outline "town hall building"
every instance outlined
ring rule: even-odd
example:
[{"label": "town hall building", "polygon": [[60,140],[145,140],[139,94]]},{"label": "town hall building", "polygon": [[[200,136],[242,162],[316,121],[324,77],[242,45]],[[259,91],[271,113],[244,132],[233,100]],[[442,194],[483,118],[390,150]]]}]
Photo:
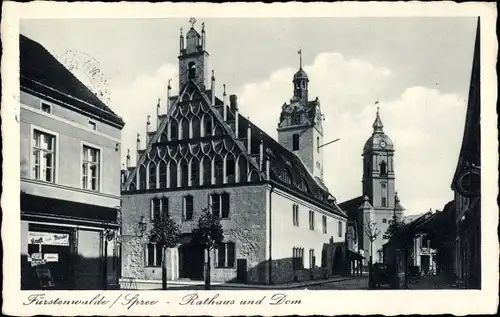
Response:
[{"label": "town hall building", "polygon": [[[394,216],[401,221],[404,209],[401,205],[395,187],[395,178],[394,157],[395,151],[393,142],[383,130],[383,126],[378,107],[376,116],[373,126],[373,131],[372,135],[365,143],[363,150],[363,164],[362,195],[339,204],[340,208],[348,214],[349,220],[357,226],[359,249],[362,250],[366,262],[368,260],[373,248],[373,262],[383,262],[383,251],[382,246],[389,240],[384,237],[390,223]],[[380,233],[374,241],[372,247],[367,230],[370,226],[369,223],[374,224],[372,232],[376,230]]]},{"label": "town hall building", "polygon": [[212,281],[268,284],[328,277],[343,269],[347,216],[338,206],[335,198],[323,183],[323,117],[318,98],[310,99],[308,95],[309,78],[301,66],[293,78],[293,98],[283,105],[278,126],[278,141],[272,138],[242,114],[236,95],[228,96],[224,88],[216,92],[215,71],[209,71],[206,33],[204,23],[199,34],[193,23],[185,36],[181,32],[179,46],[179,95],[173,95],[169,84],[167,100],[158,106],[155,129],[148,116],[147,133],[143,139],[137,138],[137,161],[133,167],[127,154],[127,168],[123,173],[122,198],[122,277],[135,279],[137,284],[153,284],[161,282],[161,247],[151,242],[149,236],[153,219],[161,213],[168,213],[181,228],[181,236],[178,246],[167,250],[168,279],[202,280],[207,254],[191,241],[191,233],[202,211],[207,208],[219,216],[225,239],[210,256]]}]

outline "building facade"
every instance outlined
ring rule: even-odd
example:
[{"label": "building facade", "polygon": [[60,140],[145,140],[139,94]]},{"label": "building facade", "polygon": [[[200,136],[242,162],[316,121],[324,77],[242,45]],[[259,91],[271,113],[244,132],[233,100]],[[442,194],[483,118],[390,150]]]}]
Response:
[{"label": "building facade", "polygon": [[457,166],[451,187],[454,192],[455,222],[455,273],[460,284],[468,288],[481,288],[481,168],[481,150],[480,145],[481,141],[480,114],[481,101],[480,96],[481,91],[480,82],[480,22],[478,21],[469,94],[463,138]]},{"label": "building facade", "polygon": [[123,244],[122,277],[136,279],[137,283],[154,284],[161,280],[161,247],[150,242],[148,234],[153,220],[160,213],[167,213],[179,224],[182,234],[177,246],[167,251],[168,279],[203,279],[203,267],[208,255],[191,241],[191,232],[195,227],[201,211],[207,208],[220,217],[225,239],[210,256],[212,281],[221,282],[234,281],[265,284],[327,277],[342,269],[345,256],[345,244],[346,216],[336,204],[335,199],[322,182],[322,150],[318,147],[322,133],[322,117],[318,99],[309,102],[307,94],[307,76],[301,67],[293,79],[294,95],[290,103],[283,106],[278,127],[278,142],[268,135],[240,113],[236,95],[228,97],[224,88],[222,92],[222,100],[216,97],[214,71],[210,83],[204,24],[200,33],[192,26],[185,37],[181,32],[179,58],[179,94],[173,96],[169,87],[166,101],[157,108],[156,129],[152,129],[150,118],[146,124],[146,142],[143,148],[138,134],[136,165],[132,166],[128,154],[122,194],[123,204],[122,240]]},{"label": "building facade", "polygon": [[119,273],[119,251],[113,238],[119,233],[120,185],[120,156],[121,132],[124,122],[62,65],[40,44],[20,34],[20,97],[21,241],[22,289],[103,289],[117,284]]},{"label": "building facade", "polygon": [[[362,185],[363,195],[344,202],[338,206],[347,213],[351,221],[355,221],[358,227],[359,249],[364,250],[365,260],[365,265],[371,254],[373,257],[373,262],[383,262],[383,245],[389,240],[384,236],[394,215],[398,220],[402,218],[404,209],[401,205],[395,189],[395,178],[394,157],[395,151],[393,141],[383,132],[383,125],[378,108],[373,126],[373,134],[366,142],[363,149],[363,172]],[[378,229],[379,235],[374,241],[372,246],[367,230],[369,223],[374,224],[372,232]]]}]

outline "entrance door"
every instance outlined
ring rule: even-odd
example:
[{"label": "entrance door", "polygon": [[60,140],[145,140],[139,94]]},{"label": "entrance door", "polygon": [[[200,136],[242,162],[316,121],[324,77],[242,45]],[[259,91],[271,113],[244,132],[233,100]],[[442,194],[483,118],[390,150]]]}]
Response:
[{"label": "entrance door", "polygon": [[426,255],[422,255],[421,258],[421,262],[422,270],[426,275],[429,271],[430,263],[430,256]]},{"label": "entrance door", "polygon": [[246,283],[247,279],[247,259],[238,259],[237,262],[237,278],[238,282],[241,282]]},{"label": "entrance door", "polygon": [[190,244],[186,244],[179,247],[179,258],[180,278],[188,278],[194,280],[203,280],[204,274],[203,275],[204,261],[204,249],[198,246]]}]

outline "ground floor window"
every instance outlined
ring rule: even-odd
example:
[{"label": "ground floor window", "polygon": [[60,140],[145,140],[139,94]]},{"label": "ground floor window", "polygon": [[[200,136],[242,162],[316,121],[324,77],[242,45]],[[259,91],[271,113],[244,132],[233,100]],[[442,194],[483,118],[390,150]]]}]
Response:
[{"label": "ground floor window", "polygon": [[302,248],[293,248],[293,253],[292,262],[293,268],[294,270],[303,269],[304,267],[304,259],[303,261],[304,254],[303,256],[304,249]]},{"label": "ground floor window", "polygon": [[150,267],[159,267],[161,266],[162,258],[162,246],[158,244],[152,243],[150,243],[146,245],[145,252],[145,266]]},{"label": "ground floor window", "polygon": [[220,243],[217,249],[217,267],[223,267],[232,268],[234,267],[235,259],[235,245],[232,241],[227,243]]}]

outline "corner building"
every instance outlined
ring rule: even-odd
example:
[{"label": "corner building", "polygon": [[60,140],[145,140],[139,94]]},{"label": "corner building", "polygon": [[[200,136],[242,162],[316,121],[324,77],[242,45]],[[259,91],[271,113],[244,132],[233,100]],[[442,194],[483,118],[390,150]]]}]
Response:
[{"label": "corner building", "polygon": [[123,243],[122,277],[135,279],[138,285],[158,285],[161,280],[161,247],[150,242],[148,236],[154,217],[160,213],[168,213],[180,226],[182,234],[177,247],[167,250],[168,280],[183,279],[202,280],[207,254],[191,242],[191,233],[203,208],[208,208],[220,217],[224,233],[224,242],[211,255],[211,280],[217,282],[233,282],[267,284],[327,277],[342,270],[345,251],[346,216],[336,204],[335,199],[322,182],[322,150],[318,147],[322,132],[322,117],[318,98],[310,102],[307,97],[307,76],[301,67],[294,79],[294,95],[290,103],[283,106],[278,129],[278,143],[241,114],[236,95],[227,96],[224,88],[221,101],[216,95],[214,71],[208,83],[208,54],[205,49],[206,35],[204,25],[200,33],[192,26],[184,38],[181,32],[179,59],[179,95],[173,96],[169,87],[165,105],[158,104],[156,130],[152,129],[148,118],[145,148],[141,148],[141,141],[138,134],[136,166],[130,166],[130,155],[127,156],[127,168],[122,189],[123,211],[122,239]]},{"label": "corner building", "polygon": [[[118,116],[40,44],[20,34],[20,140],[21,224],[21,289],[95,290],[117,287],[119,274],[119,249],[116,238],[120,230],[120,159],[121,131],[124,125],[123,120]],[[47,285],[44,278],[49,272],[55,285]]]}]

